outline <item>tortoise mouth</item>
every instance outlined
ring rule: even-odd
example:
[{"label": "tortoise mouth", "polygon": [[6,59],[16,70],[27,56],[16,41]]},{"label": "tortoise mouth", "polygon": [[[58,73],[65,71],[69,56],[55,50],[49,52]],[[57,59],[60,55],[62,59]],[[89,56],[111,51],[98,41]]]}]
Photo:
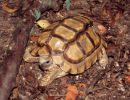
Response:
[{"label": "tortoise mouth", "polygon": [[52,69],[56,66],[59,67],[59,66],[55,64],[52,64],[48,65],[39,65],[39,67],[41,70],[46,72]]}]

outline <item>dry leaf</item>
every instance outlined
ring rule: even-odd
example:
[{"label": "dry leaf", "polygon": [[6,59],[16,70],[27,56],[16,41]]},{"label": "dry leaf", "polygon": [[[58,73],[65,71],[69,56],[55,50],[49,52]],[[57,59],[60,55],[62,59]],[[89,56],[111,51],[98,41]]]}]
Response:
[{"label": "dry leaf", "polygon": [[81,91],[79,93],[80,96],[85,96],[86,95],[85,92]]},{"label": "dry leaf", "polygon": [[48,100],[54,100],[54,97],[53,96],[49,96],[45,99]]},{"label": "dry leaf", "polygon": [[115,17],[115,19],[116,21],[120,19],[121,18],[123,14],[120,12],[118,12]]},{"label": "dry leaf", "polygon": [[128,76],[125,76],[125,81],[129,83],[130,83],[130,75],[126,75]]},{"label": "dry leaf", "polygon": [[67,89],[67,92],[65,100],[76,100],[77,95],[78,97],[78,92],[77,87],[73,85],[69,85]]},{"label": "dry leaf", "polygon": [[13,13],[18,10],[16,9],[18,8],[12,8],[8,7],[8,3],[7,2],[3,2],[2,5],[2,9],[7,12],[9,13]]},{"label": "dry leaf", "polygon": [[81,87],[86,88],[86,84],[82,83],[79,83],[78,86]]},{"label": "dry leaf", "polygon": [[43,19],[39,20],[35,23],[38,24],[41,28],[46,29],[50,24],[48,20],[44,20]]},{"label": "dry leaf", "polygon": [[85,96],[85,94],[86,84],[82,83],[78,83],[78,88],[80,97],[81,96]]},{"label": "dry leaf", "polygon": [[30,39],[32,42],[36,42],[38,40],[39,36],[40,35],[31,35]]}]

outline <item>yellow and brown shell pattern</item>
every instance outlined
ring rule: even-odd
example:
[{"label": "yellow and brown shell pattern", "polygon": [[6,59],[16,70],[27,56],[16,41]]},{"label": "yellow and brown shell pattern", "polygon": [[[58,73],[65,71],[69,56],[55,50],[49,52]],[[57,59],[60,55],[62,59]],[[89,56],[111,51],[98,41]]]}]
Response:
[{"label": "yellow and brown shell pattern", "polygon": [[74,17],[69,17],[60,22],[55,23],[49,26],[46,31],[41,34],[38,40],[39,49],[33,51],[37,51],[40,56],[45,55],[50,56],[52,59],[54,64],[56,64],[60,66],[63,71],[73,74],[78,74],[83,72],[94,64],[99,57],[100,56],[102,55],[102,51],[103,45],[101,37],[96,33],[94,31],[92,27],[92,23],[87,17],[81,16],[72,16]]}]

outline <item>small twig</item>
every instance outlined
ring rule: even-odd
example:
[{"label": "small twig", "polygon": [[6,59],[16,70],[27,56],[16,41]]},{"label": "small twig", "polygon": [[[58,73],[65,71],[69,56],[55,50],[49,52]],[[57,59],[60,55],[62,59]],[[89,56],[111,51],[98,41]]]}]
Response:
[{"label": "small twig", "polygon": [[[108,72],[110,70],[110,66],[107,65],[106,69],[99,72],[97,76],[96,74],[96,76],[91,83],[87,90],[87,93],[93,92],[95,90],[94,87],[98,82],[100,80],[105,76],[106,72]],[[97,89],[96,88],[96,90],[97,90]]]}]

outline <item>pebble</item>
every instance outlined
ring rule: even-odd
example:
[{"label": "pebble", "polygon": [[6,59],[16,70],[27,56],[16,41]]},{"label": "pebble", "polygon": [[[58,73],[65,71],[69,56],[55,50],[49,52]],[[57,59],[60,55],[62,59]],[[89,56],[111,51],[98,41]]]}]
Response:
[{"label": "pebble", "polygon": [[107,33],[105,32],[107,31],[106,27],[105,27],[101,24],[100,24],[97,26],[101,34]]},{"label": "pebble", "polygon": [[130,72],[130,61],[128,62],[127,63],[127,68]]}]

